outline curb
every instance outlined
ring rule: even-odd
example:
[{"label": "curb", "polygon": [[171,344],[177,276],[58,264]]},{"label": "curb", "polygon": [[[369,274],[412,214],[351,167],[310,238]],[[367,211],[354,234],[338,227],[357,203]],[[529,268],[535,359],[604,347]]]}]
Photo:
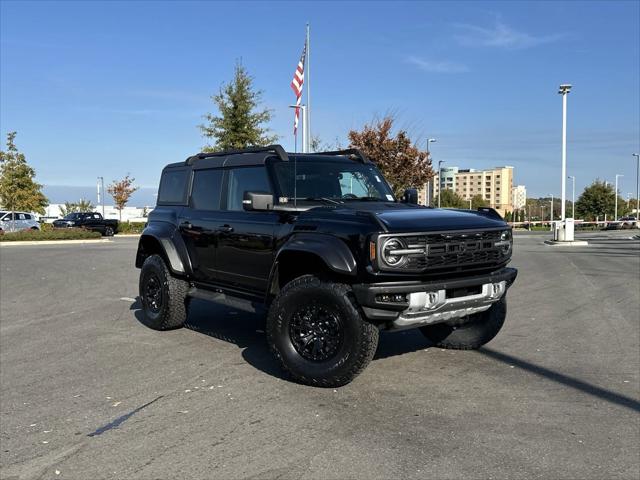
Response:
[{"label": "curb", "polygon": [[116,238],[136,238],[141,236],[141,234],[117,234],[113,237]]},{"label": "curb", "polygon": [[20,246],[43,245],[58,245],[81,244],[111,243],[114,241],[110,239],[82,239],[78,240],[53,240],[31,241],[14,241],[0,242],[0,247],[11,246]]}]

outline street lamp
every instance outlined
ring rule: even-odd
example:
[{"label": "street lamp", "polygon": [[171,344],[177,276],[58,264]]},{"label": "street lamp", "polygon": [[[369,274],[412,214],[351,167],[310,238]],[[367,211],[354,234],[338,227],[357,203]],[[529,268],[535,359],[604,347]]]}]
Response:
[{"label": "street lamp", "polygon": [[573,179],[572,180],[572,218],[576,219],[575,218],[575,176],[568,176],[567,178]]},{"label": "street lamp", "polygon": [[[561,220],[564,221],[565,219],[566,185],[566,134],[567,112],[567,96],[572,87],[569,83],[560,85],[558,93],[562,95],[562,172],[561,195]],[[553,207],[552,209],[552,215],[553,213]]]},{"label": "street lamp", "polygon": [[438,208],[442,207],[441,206],[441,195],[442,186],[441,169],[441,164],[446,162],[442,160],[441,159],[438,163],[438,184],[439,182],[438,189]]},{"label": "street lamp", "polygon": [[553,194],[550,194],[551,198],[550,207],[551,211],[550,216],[550,220],[552,228],[553,228],[553,218],[554,210],[553,212],[554,206],[554,199]]},{"label": "street lamp", "polygon": [[[101,182],[98,185],[98,204],[100,204],[102,208],[102,215],[104,218],[105,214],[105,210],[104,203],[105,198],[104,185],[104,177],[100,176],[96,178]],[[101,201],[101,197],[100,193],[102,190],[102,203]],[[100,190],[100,186],[101,184],[101,188]]]},{"label": "street lamp", "polygon": [[[635,153],[631,155],[636,157],[638,162],[637,164],[636,185],[636,202],[637,202],[635,215],[637,220],[640,216],[640,154]],[[638,221],[636,225],[640,225]]]},{"label": "street lamp", "polygon": [[541,226],[543,226],[544,222],[544,212],[545,206],[543,205],[540,206],[541,210]]},{"label": "street lamp", "polygon": [[617,210],[618,202],[618,179],[619,177],[623,177],[625,175],[620,174],[616,174],[615,177],[615,200],[614,217],[614,221],[618,220]]},{"label": "street lamp", "polygon": [[429,138],[428,140],[427,138],[427,155],[428,159],[430,155],[430,151],[429,144],[431,143],[435,143],[437,140],[433,138]]}]

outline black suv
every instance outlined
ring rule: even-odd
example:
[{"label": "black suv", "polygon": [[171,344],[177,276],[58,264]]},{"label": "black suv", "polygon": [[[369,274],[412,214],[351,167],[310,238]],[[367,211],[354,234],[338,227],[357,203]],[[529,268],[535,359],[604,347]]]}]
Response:
[{"label": "black suv", "polygon": [[162,172],[156,208],[149,214],[148,223],[139,241],[135,267],[141,268],[139,285],[145,324],[159,330],[181,327],[185,322],[190,298],[200,298],[254,311],[259,306],[267,306],[266,332],[270,348],[286,370],[301,383],[329,387],[347,384],[366,367],[377,349],[378,331],[417,328],[431,341],[442,348],[475,349],[490,341],[502,327],[506,314],[506,291],[516,278],[517,270],[507,267],[512,253],[512,230],[492,208],[475,211],[435,209],[416,205],[416,191],[409,189],[399,202],[379,170],[358,150],[289,155],[278,145],[191,156],[186,161],[167,165]]}]

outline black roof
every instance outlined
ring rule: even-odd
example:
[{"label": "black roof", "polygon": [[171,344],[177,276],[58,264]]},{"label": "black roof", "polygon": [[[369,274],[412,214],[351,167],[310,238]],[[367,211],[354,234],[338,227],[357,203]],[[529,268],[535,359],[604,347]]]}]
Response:
[{"label": "black roof", "polygon": [[[188,157],[184,162],[180,162],[169,164],[164,168],[172,168],[190,166],[195,169],[216,168],[228,166],[238,166],[263,165],[267,159],[275,157],[283,161],[290,161],[289,156],[280,145],[269,145],[271,146],[250,148],[239,150],[230,150],[219,152],[204,152]],[[337,151],[320,152],[309,154],[290,154],[299,160],[308,158],[312,159],[330,156],[344,156],[350,159],[366,163],[370,163],[366,156],[356,149],[350,149]]]}]

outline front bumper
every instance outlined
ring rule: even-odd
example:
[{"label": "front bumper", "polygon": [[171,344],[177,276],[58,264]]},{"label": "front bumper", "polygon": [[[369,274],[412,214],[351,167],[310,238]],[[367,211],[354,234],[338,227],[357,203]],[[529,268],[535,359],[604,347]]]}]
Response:
[{"label": "front bumper", "polygon": [[389,329],[397,330],[439,323],[485,311],[502,298],[517,276],[517,270],[513,268],[504,268],[493,273],[457,279],[425,282],[396,282],[372,284],[353,284],[353,291],[365,315],[369,320]]}]

